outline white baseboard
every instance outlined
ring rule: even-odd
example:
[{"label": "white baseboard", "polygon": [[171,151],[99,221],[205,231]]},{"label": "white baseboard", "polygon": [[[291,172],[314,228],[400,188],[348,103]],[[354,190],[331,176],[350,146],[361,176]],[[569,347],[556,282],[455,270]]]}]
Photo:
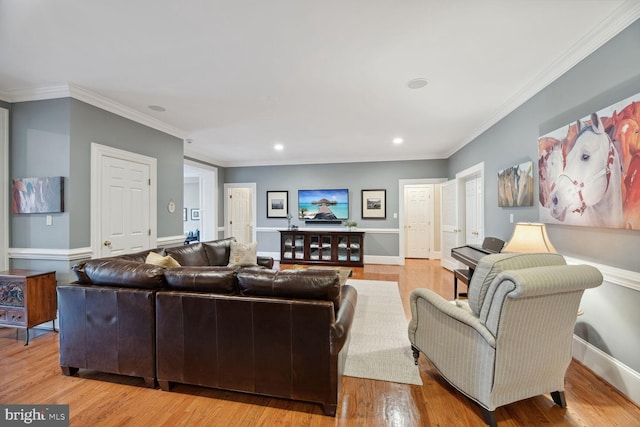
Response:
[{"label": "white baseboard", "polygon": [[595,374],[611,385],[636,404],[640,405],[640,374],[594,346],[590,344],[578,336],[574,335],[573,342],[572,356]]}]

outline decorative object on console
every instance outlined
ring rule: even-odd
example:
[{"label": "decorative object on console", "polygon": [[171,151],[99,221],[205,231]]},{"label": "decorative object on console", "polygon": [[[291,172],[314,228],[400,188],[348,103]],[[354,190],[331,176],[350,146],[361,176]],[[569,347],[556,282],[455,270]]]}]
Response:
[{"label": "decorative object on console", "polygon": [[288,191],[267,191],[267,218],[289,218],[288,209]]},{"label": "decorative object on console", "polygon": [[386,219],[386,190],[382,189],[382,190],[361,190],[362,200],[362,219]]},{"label": "decorative object on console", "polygon": [[529,161],[498,171],[498,206],[502,207],[521,206],[533,206],[533,162]]},{"label": "decorative object on console", "polygon": [[557,253],[548,236],[545,224],[539,223],[517,223],[510,239],[501,252],[535,253],[549,252],[550,253]]},{"label": "decorative object on console", "polygon": [[13,179],[12,196],[13,214],[50,213],[57,213],[64,212],[64,178],[60,176],[56,177],[28,178]]},{"label": "decorative object on console", "polygon": [[640,179],[636,179],[640,170],[640,142],[637,137],[640,126],[640,93],[628,98],[538,138],[539,202],[541,222],[570,225],[615,228],[640,229]]},{"label": "decorative object on console", "polygon": [[348,221],[344,221],[343,225],[346,227],[348,227],[351,232],[356,226],[357,228],[358,223],[354,221],[346,220]]}]

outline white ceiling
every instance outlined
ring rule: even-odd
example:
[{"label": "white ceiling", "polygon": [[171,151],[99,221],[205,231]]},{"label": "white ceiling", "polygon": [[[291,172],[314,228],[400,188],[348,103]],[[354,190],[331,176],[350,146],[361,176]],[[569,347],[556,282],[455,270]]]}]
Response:
[{"label": "white ceiling", "polygon": [[[72,96],[194,142],[185,144],[185,154],[227,166],[445,158],[459,149],[634,21],[640,16],[640,2],[636,0],[339,0],[213,0],[203,1],[135,0],[0,0],[0,99],[11,102],[60,96]],[[421,89],[408,89],[408,80],[425,77],[429,84]],[[151,111],[149,105],[163,106],[166,112]],[[392,145],[393,137],[403,137],[404,144]],[[280,153],[272,148],[277,142],[285,146]]]}]

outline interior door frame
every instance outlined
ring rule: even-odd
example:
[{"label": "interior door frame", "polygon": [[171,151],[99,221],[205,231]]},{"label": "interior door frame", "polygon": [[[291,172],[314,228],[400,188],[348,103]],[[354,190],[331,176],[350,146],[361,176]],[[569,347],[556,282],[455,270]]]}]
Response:
[{"label": "interior door frame", "polygon": [[[482,197],[479,198],[478,212],[481,217],[482,229],[484,234],[485,226],[484,203],[485,195],[484,162],[481,162],[455,174],[458,187],[458,194],[457,207],[459,218],[459,224],[464,241],[460,244],[466,244],[466,211],[465,207],[466,203],[466,183],[469,178],[479,178],[482,191]],[[480,236],[481,241],[484,236]]]},{"label": "interior door frame", "polygon": [[0,241],[0,270],[5,270],[9,268],[8,247],[9,249],[9,214],[10,210],[9,195],[9,145],[8,141],[9,125],[9,110],[5,108],[0,108],[0,155],[2,167],[2,172],[0,175],[0,228],[1,232]]},{"label": "interior door frame", "polygon": [[99,254],[102,243],[101,227],[102,219],[101,193],[102,189],[102,157],[111,157],[126,161],[144,164],[149,167],[151,184],[150,183],[149,205],[149,224],[151,232],[149,241],[151,248],[157,247],[157,159],[139,154],[91,142],[91,194],[90,198],[91,246],[94,257]]},{"label": "interior door frame", "polygon": [[[446,181],[446,178],[428,178],[424,179],[399,179],[399,188],[398,192],[399,196],[399,209],[398,213],[399,217],[399,259],[400,265],[405,265],[405,239],[406,241],[404,225],[405,227],[405,213],[404,202],[405,204],[404,196],[405,186],[409,185],[430,184],[438,184]],[[432,219],[430,230],[430,245],[433,249],[434,229],[434,222]],[[431,218],[435,218],[435,212],[432,212]],[[432,205],[432,210],[435,209]]]},{"label": "interior door frame", "polygon": [[252,220],[251,224],[252,228],[252,240],[253,242],[257,241],[257,183],[225,183],[224,186],[224,237],[233,237],[228,235],[230,229],[229,220],[229,190],[232,188],[248,188],[251,190],[252,216]]},{"label": "interior door frame", "polygon": [[184,164],[192,168],[198,169],[199,191],[200,222],[201,228],[200,240],[203,241],[217,240],[219,238],[218,233],[218,206],[216,202],[218,201],[218,189],[217,182],[218,170],[216,167],[203,164],[185,158]]}]

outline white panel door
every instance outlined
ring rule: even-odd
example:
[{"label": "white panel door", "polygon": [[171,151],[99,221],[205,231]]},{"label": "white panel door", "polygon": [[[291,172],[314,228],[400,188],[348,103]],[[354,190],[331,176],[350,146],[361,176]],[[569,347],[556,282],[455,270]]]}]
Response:
[{"label": "white panel door", "polygon": [[9,114],[8,110],[4,108],[0,108],[0,270],[5,270],[9,268],[8,257],[8,249],[9,243],[8,239],[9,233],[9,211],[10,207],[9,198],[9,178],[8,143],[9,121]]},{"label": "white panel door", "polygon": [[252,199],[253,197],[251,188],[239,187],[230,187],[228,197],[228,237],[235,237],[238,243],[250,243],[253,239],[253,234]]},{"label": "white panel door", "polygon": [[477,187],[476,183],[478,180],[477,178],[468,180],[465,183],[465,244],[479,244],[479,238],[477,220]]},{"label": "white panel door", "polygon": [[457,202],[458,198],[457,193],[457,180],[451,180],[441,184],[441,222],[442,242],[441,265],[450,270],[458,269],[458,262],[451,257],[451,249],[460,246],[461,231],[458,223],[459,219]]},{"label": "white panel door", "polygon": [[433,185],[427,184],[422,185],[409,185],[405,186],[405,213],[406,217],[405,224],[405,239],[406,245],[405,256],[409,258],[428,258],[431,250],[430,244],[431,240],[430,232],[431,222],[431,214],[433,203]]},{"label": "white panel door", "polygon": [[112,256],[140,251],[151,247],[149,202],[150,198],[150,174],[149,165],[139,163],[107,156],[103,156],[101,163],[102,178],[101,201],[102,212],[101,235],[102,244],[100,257]]}]

